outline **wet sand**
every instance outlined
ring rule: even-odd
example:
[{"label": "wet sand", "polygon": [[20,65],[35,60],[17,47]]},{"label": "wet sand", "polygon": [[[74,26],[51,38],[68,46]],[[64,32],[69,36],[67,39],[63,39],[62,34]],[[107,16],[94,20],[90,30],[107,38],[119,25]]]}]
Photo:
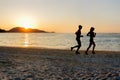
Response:
[{"label": "wet sand", "polygon": [[75,51],[66,50],[54,49],[36,48],[13,47],[0,47],[0,80],[120,80],[120,52],[110,51],[96,51],[96,54],[93,55],[90,51],[89,54],[90,55],[85,55],[84,51],[80,51],[81,54],[77,55],[76,56]]}]

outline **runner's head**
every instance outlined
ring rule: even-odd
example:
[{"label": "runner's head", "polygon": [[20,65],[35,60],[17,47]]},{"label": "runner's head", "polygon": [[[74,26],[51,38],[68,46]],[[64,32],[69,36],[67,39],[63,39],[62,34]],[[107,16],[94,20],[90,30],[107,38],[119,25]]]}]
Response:
[{"label": "runner's head", "polygon": [[78,29],[82,29],[82,26],[81,25],[77,26],[80,28]]},{"label": "runner's head", "polygon": [[94,31],[94,29],[96,28],[92,27],[91,26],[90,31]]}]

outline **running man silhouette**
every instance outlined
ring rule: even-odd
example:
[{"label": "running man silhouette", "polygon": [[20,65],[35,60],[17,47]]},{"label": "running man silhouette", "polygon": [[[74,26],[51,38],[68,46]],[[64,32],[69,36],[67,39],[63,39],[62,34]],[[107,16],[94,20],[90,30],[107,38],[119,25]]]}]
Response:
[{"label": "running man silhouette", "polygon": [[78,45],[71,47],[71,52],[74,48],[78,48],[77,49],[75,53],[76,54],[81,54],[78,52],[81,46],[81,42],[80,37],[83,37],[83,35],[81,35],[81,31],[82,27],[80,24],[78,27],[79,29],[75,32],[76,36],[76,40],[78,44]]},{"label": "running man silhouette", "polygon": [[88,31],[87,36],[90,36],[90,41],[89,39],[90,42],[88,47],[85,53],[87,55],[88,55],[88,51],[93,44],[93,48],[92,53],[95,54],[95,51],[94,50],[96,45],[94,41],[94,37],[96,36],[96,33],[94,33],[95,28],[93,27],[91,27],[89,33]]}]

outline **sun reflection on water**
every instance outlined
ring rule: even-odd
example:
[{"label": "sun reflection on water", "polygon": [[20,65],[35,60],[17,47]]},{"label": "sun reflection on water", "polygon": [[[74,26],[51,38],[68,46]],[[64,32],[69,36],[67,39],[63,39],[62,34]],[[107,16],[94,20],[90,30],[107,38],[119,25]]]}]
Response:
[{"label": "sun reflection on water", "polygon": [[26,33],[25,35],[24,46],[27,47],[29,46],[29,35]]}]

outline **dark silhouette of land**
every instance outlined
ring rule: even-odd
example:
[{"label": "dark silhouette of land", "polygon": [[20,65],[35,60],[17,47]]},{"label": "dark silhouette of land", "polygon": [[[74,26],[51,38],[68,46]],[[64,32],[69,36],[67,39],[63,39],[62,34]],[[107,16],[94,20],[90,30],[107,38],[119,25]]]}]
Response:
[{"label": "dark silhouette of land", "polygon": [[33,32],[37,33],[41,32],[42,33],[46,33],[46,31],[36,29],[28,28],[27,29],[22,27],[16,27],[11,29],[7,32],[25,32],[29,33]]},{"label": "dark silhouette of land", "polygon": [[[36,29],[28,28],[27,29],[22,27],[15,27],[7,31],[3,29],[0,29],[1,34],[2,33],[4,32],[11,33],[51,33],[43,30]],[[53,33],[55,32],[50,32]]]},{"label": "dark silhouette of land", "polygon": [[6,30],[2,29],[0,29],[0,32],[6,32]]}]

